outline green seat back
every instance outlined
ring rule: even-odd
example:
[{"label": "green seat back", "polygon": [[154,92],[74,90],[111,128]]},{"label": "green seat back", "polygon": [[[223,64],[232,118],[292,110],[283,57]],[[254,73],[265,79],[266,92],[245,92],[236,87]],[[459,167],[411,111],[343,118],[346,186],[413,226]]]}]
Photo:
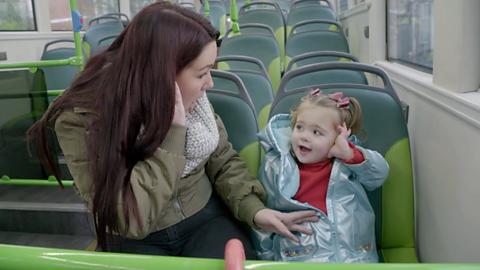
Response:
[{"label": "green seat back", "polygon": [[[243,6],[239,11],[238,22],[241,28],[241,24],[255,23],[264,24],[269,26],[273,29],[278,42],[280,47],[281,56],[283,62],[284,60],[285,51],[284,50],[286,38],[285,37],[285,20],[283,16],[282,11],[278,3],[270,2],[256,1]],[[269,6],[273,6],[275,9],[270,9],[264,8],[247,11],[246,7],[262,5],[267,2]]]},{"label": "green seat back", "polygon": [[[247,56],[259,59],[267,69],[268,74],[272,83],[275,93],[280,83],[281,75],[281,58],[280,49],[277,40],[271,35],[253,33],[251,34],[243,34],[229,37],[223,40],[220,50],[219,56],[231,56],[236,55],[243,56]],[[222,62],[218,64],[218,69],[222,70],[237,69],[249,69],[252,65],[248,63],[236,62],[229,63],[227,64]],[[255,47],[251,45],[255,43]]]},{"label": "green seat back", "polygon": [[[286,26],[287,27],[286,32],[287,40],[290,35],[292,28],[295,24],[303,21],[317,19],[334,21],[338,21],[335,13],[330,7],[322,6],[313,6],[309,5],[290,10],[290,12],[287,19]],[[336,29],[330,29],[330,26],[326,25],[307,25],[302,27],[297,31],[312,30],[325,30],[327,29],[332,30]]]},{"label": "green seat back", "polygon": [[338,70],[343,69],[361,72],[368,72],[379,76],[383,81],[386,88],[379,88],[365,85],[341,83],[339,84],[315,85],[314,88],[319,88],[325,94],[330,94],[336,92],[343,92],[344,96],[357,98],[361,105],[363,118],[362,126],[366,131],[368,138],[362,145],[366,148],[377,151],[385,157],[390,167],[390,173],[385,183],[382,187],[371,192],[367,192],[370,202],[375,212],[376,218],[375,226],[377,245],[381,261],[390,262],[407,262],[414,263],[418,262],[415,253],[414,228],[414,216],[413,177],[408,132],[400,101],[387,74],[381,69],[364,64],[354,63],[331,62],[302,67],[291,71],[284,76],[281,85],[273,103],[270,117],[279,113],[287,113],[299,104],[301,99],[311,91],[312,87],[305,87],[289,90],[285,89],[291,79],[304,73],[326,71],[330,69]]},{"label": "green seat back", "polygon": [[[225,56],[223,57],[218,57],[216,61],[230,63],[230,62],[239,61],[246,64],[251,63],[252,67],[251,69],[229,70],[229,72],[236,74],[242,81],[254,105],[260,130],[268,123],[268,116],[274,95],[273,87],[264,66],[258,59],[242,56]],[[257,67],[261,71],[254,71]]]},{"label": "green seat back", "polygon": [[[224,124],[229,137],[228,139],[241,158],[245,160],[247,167],[253,176],[257,177],[260,161],[260,145],[256,136],[259,131],[258,128],[256,113],[251,100],[240,78],[234,74],[222,71],[212,70],[211,72],[214,83],[214,87],[207,90],[207,95],[215,111],[220,117]],[[232,91],[234,89],[238,91]]]},{"label": "green seat back", "polygon": [[[287,67],[291,59],[302,54],[313,52],[328,51],[336,51],[350,53],[349,49],[348,42],[344,35],[337,31],[323,30],[319,30],[315,31],[309,31],[292,34],[288,40],[286,46],[286,53],[285,62]],[[312,57],[298,62],[297,65],[301,66],[316,63],[327,60],[326,58]]]},{"label": "green seat back", "polygon": [[[26,131],[37,121],[40,120],[48,107],[48,103],[45,78],[42,69],[33,74],[26,70],[16,70],[14,71],[0,71],[0,98],[0,177],[6,175],[13,179],[46,179],[48,178],[41,165],[34,142],[30,144],[32,157],[29,156],[27,145]],[[50,142],[51,146],[55,148],[54,142]]]},{"label": "green seat back", "polygon": [[88,57],[90,56],[92,52],[96,50],[98,41],[103,37],[113,35],[118,35],[123,31],[124,27],[122,23],[118,18],[112,17],[117,20],[112,21],[108,21],[103,23],[91,25],[85,32],[83,40],[83,46],[86,52]]},{"label": "green seat back", "polygon": [[264,128],[268,122],[268,117],[271,105],[273,101],[274,95],[273,88],[271,83],[268,78],[266,78],[257,72],[244,70],[232,70],[230,71],[240,77],[246,88],[251,98],[256,111],[259,128],[260,130]]}]

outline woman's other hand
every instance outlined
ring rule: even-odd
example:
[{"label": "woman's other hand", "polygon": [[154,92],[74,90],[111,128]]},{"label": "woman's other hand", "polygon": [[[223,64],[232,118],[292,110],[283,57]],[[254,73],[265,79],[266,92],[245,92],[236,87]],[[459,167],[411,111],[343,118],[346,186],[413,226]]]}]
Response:
[{"label": "woman's other hand", "polygon": [[290,231],[295,231],[306,234],[310,234],[314,233],[311,230],[297,224],[305,222],[314,222],[318,221],[318,217],[316,216],[316,212],[312,210],[287,213],[284,213],[277,211],[269,209],[262,209],[255,214],[254,219],[255,224],[259,227],[265,230],[280,234],[291,239],[296,242],[299,242],[299,239]]}]

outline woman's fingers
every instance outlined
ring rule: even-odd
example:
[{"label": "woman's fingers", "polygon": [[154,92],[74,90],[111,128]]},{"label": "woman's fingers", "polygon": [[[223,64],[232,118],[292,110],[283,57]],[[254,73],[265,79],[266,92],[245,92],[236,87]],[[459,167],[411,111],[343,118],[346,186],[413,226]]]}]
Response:
[{"label": "woman's fingers", "polygon": [[299,242],[298,238],[284,225],[284,223],[278,219],[274,219],[273,221],[272,219],[272,225],[279,233],[280,234],[291,239],[292,241]]},{"label": "woman's fingers", "polygon": [[308,234],[309,235],[313,233],[313,231],[307,228],[297,224],[293,224],[295,225],[292,225],[288,228],[292,231],[296,231],[304,234]]},{"label": "woman's fingers", "polygon": [[282,221],[285,223],[294,223],[295,220],[299,220],[305,218],[309,218],[316,217],[316,211],[312,210],[307,210],[303,211],[300,211],[288,213],[282,213]]},{"label": "woman's fingers", "polygon": [[294,220],[293,223],[298,224],[306,222],[315,222],[319,220],[318,216],[312,216],[314,217],[309,217],[298,219],[299,220]]}]

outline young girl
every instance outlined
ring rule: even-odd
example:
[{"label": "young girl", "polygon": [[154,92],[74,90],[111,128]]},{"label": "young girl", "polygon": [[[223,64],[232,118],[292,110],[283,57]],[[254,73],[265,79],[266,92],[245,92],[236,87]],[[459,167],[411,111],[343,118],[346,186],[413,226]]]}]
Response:
[{"label": "young girl", "polygon": [[289,212],[313,209],[317,211],[318,221],[301,224],[311,230],[313,234],[296,234],[299,242],[262,230],[253,230],[253,241],[258,257],[263,260],[346,263],[371,263],[378,262],[375,242],[374,213],[364,189],[372,190],[381,186],[388,176],[389,166],[383,157],[377,152],[359,147],[359,142],[353,134],[357,134],[361,129],[361,108],[356,98],[343,98],[343,92],[323,96],[318,89],[302,99],[301,103],[291,116],[285,114],[277,115],[270,120],[267,127],[258,135],[266,153],[258,177],[267,191],[267,207],[277,210]]}]

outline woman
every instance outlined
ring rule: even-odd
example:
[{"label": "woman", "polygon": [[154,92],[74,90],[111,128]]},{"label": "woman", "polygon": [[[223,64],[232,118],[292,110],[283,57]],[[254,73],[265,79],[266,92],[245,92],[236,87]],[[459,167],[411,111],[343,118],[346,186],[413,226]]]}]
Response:
[{"label": "woman", "polygon": [[205,95],[205,90],[214,86],[209,71],[215,62],[217,32],[205,18],[179,6],[163,1],[144,8],[132,21],[105,52],[91,58],[83,71],[68,89],[50,107],[42,119],[29,130],[29,137],[35,136],[39,154],[46,168],[59,178],[48,144],[47,133],[48,126],[54,127],[59,142],[74,180],[77,193],[86,202],[94,217],[98,244],[101,250],[130,253],[211,258],[222,258],[226,242],[233,237],[243,241],[248,259],[256,259],[247,233],[238,221],[247,222],[250,226],[276,232],[297,239],[289,230],[312,233],[297,223],[317,220],[313,211],[291,214],[281,213],[265,208],[266,194],[261,184],[250,175],[244,163],[232,148],[220,118],[214,114]]}]

